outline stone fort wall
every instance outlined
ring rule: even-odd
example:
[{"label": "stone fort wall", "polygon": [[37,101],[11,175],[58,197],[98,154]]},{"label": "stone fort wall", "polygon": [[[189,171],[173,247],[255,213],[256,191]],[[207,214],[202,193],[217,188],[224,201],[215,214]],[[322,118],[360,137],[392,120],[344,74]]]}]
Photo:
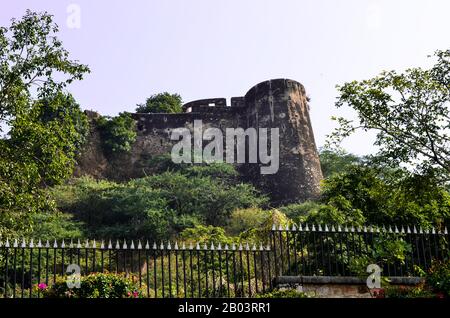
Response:
[{"label": "stone fort wall", "polygon": [[[242,174],[244,180],[252,182],[259,188],[269,194],[274,202],[279,203],[302,201],[316,197],[319,193],[319,183],[322,178],[318,154],[314,139],[304,86],[297,82],[287,79],[274,79],[257,84],[248,91],[244,97],[231,97],[231,105],[227,106],[225,98],[216,98],[193,101],[183,105],[184,113],[176,114],[131,114],[136,121],[138,135],[130,153],[117,155],[113,158],[106,158],[102,151],[100,135],[96,128],[92,126],[91,137],[75,171],[76,176],[87,174],[100,178],[123,180],[144,176],[152,173],[149,162],[155,155],[170,154],[172,147],[177,141],[170,141],[171,131],[176,128],[187,127],[193,136],[194,120],[202,120],[204,129],[212,127],[221,129],[224,133],[226,128],[279,128],[280,143],[279,158],[279,169],[277,173],[264,175],[260,174],[260,164],[240,164],[236,166]],[[90,112],[90,118],[99,115]]]}]

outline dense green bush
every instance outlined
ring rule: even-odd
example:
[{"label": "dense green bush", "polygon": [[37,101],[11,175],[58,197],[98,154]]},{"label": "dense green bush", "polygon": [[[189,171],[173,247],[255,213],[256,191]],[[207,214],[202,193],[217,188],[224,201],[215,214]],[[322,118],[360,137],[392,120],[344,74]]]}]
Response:
[{"label": "dense green bush", "polygon": [[42,289],[44,298],[141,298],[143,294],[137,285],[133,281],[122,274],[102,273],[94,273],[80,278],[80,288],[69,288],[66,282],[67,278],[58,278],[55,284],[50,287],[47,287],[43,284],[39,284],[36,288]]},{"label": "dense green bush", "polygon": [[426,276],[426,282],[433,290],[435,292],[444,294],[446,297],[450,297],[450,258],[445,261],[434,261],[429,271]]},{"label": "dense green bush", "polygon": [[129,113],[120,113],[119,116],[113,117],[102,117],[98,118],[96,123],[102,138],[103,147],[107,155],[110,155],[114,153],[129,152],[137,137],[136,128],[136,124],[135,122]]},{"label": "dense green bush", "polygon": [[[106,181],[98,181],[88,178],[73,180],[71,184],[56,187],[52,189],[52,194],[61,210],[74,215],[76,220],[81,221],[86,224],[86,231],[92,236],[106,238],[145,238],[157,240],[170,238],[185,229],[199,225],[205,225],[222,226],[226,225],[231,214],[234,210],[244,208],[257,207],[267,202],[266,197],[262,196],[255,188],[247,184],[233,182],[234,174],[226,168],[212,165],[203,167],[189,167],[181,171],[170,171],[130,181],[122,184]],[[231,179],[210,177],[216,174],[231,175]]]},{"label": "dense green bush", "polygon": [[144,104],[138,104],[135,112],[142,113],[182,113],[182,97],[178,94],[171,94],[167,92],[155,94],[148,98]]}]

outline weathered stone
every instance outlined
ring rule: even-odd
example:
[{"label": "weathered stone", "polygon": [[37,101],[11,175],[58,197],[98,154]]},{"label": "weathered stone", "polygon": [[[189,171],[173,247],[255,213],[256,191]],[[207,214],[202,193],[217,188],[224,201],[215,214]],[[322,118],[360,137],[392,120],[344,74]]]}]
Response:
[{"label": "weathered stone", "polygon": [[[85,174],[117,180],[124,180],[143,176],[153,172],[149,160],[156,155],[169,154],[175,142],[170,140],[171,131],[176,128],[185,127],[193,131],[194,120],[202,120],[205,129],[211,127],[218,128],[223,131],[227,128],[279,128],[280,139],[279,168],[278,173],[262,175],[260,171],[260,163],[248,164],[236,164],[245,181],[249,181],[270,195],[274,203],[284,203],[307,200],[317,197],[319,193],[319,183],[322,178],[319,159],[314,139],[304,86],[297,82],[287,79],[276,79],[260,83],[250,89],[244,97],[232,97],[231,106],[226,106],[226,100],[222,98],[205,99],[191,102],[183,106],[185,113],[177,114],[132,114],[137,124],[138,136],[129,154],[122,154],[106,159],[101,147],[100,135],[94,126],[91,132],[91,137],[75,171],[76,176]],[[96,117],[90,112],[89,117]]]}]

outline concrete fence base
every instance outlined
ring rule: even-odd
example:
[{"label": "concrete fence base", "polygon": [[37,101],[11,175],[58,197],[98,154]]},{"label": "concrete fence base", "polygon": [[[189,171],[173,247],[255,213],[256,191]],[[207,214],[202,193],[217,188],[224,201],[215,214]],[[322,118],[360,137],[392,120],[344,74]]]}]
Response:
[{"label": "concrete fence base", "polygon": [[[280,289],[295,289],[300,292],[304,292],[320,298],[368,298],[372,297],[365,278],[345,276],[280,276],[274,279],[274,286]],[[411,288],[423,282],[423,279],[418,277],[389,277],[391,285],[402,286]]]}]

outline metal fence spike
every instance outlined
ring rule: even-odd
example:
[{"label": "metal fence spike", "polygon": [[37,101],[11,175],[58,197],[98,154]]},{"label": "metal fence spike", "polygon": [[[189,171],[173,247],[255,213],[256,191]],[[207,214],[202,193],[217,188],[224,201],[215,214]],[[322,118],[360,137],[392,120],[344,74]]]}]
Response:
[{"label": "metal fence spike", "polygon": [[298,229],[299,231],[303,231],[303,227],[301,223],[299,223],[299,228]]},{"label": "metal fence spike", "polygon": [[322,229],[321,224],[318,224],[318,231],[321,232],[322,232]]},{"label": "metal fence spike", "polygon": [[285,230],[287,231],[291,231],[290,230],[289,224],[286,224]]},{"label": "metal fence spike", "polygon": [[196,250],[200,250],[200,245],[197,241],[196,248]]},{"label": "metal fence spike", "polygon": [[447,226],[445,226],[444,229],[444,234],[447,235],[448,233]]},{"label": "metal fence spike", "polygon": [[432,234],[436,234],[436,231],[434,226],[433,225],[431,232]]},{"label": "metal fence spike", "polygon": [[165,243],[161,242],[160,247],[161,250],[165,249],[164,248],[164,244]]},{"label": "metal fence spike", "polygon": [[24,248],[26,247],[26,242],[24,238],[23,237],[21,247]]},{"label": "metal fence spike", "polygon": [[257,249],[255,244],[253,244],[252,249],[252,251],[256,251]]},{"label": "metal fence spike", "polygon": [[344,230],[344,232],[348,232],[348,228],[347,225],[345,225]]},{"label": "metal fence spike", "polygon": [[138,240],[138,244],[137,249],[141,250],[142,248],[142,244],[140,240]]},{"label": "metal fence spike", "polygon": [[109,240],[108,245],[108,249],[112,249],[112,242],[113,241]]},{"label": "metal fence spike", "polygon": [[401,233],[405,233],[405,229],[403,225],[402,224],[400,231]]},{"label": "metal fence spike", "polygon": [[208,250],[208,247],[205,241],[203,248],[204,250]]},{"label": "metal fence spike", "polygon": [[221,244],[219,241],[218,245],[217,250],[221,250],[222,249]]},{"label": "metal fence spike", "polygon": [[95,249],[97,245],[96,242],[96,241],[94,238],[92,245],[93,248]]},{"label": "metal fence spike", "polygon": [[309,231],[309,227],[308,224],[305,224],[305,231],[308,232]]},{"label": "metal fence spike", "polygon": [[415,224],[413,227],[413,233],[417,234],[417,230]]},{"label": "metal fence spike", "polygon": [[73,239],[71,239],[69,247],[72,248],[73,248]]},{"label": "metal fence spike", "polygon": [[272,231],[276,231],[276,225],[275,222],[272,226]]},{"label": "metal fence spike", "polygon": [[63,238],[61,245],[61,248],[65,248],[65,242]]},{"label": "metal fence spike", "polygon": [[316,230],[315,224],[312,224],[312,226],[311,231],[313,232],[317,231]]},{"label": "metal fence spike", "polygon": [[210,249],[213,250],[214,250],[214,244],[215,243],[211,242],[211,246]]},{"label": "metal fence spike", "polygon": [[171,243],[169,240],[167,244],[167,249],[170,250],[172,249]]},{"label": "metal fence spike", "polygon": [[342,230],[341,225],[338,225],[338,232],[341,232]]},{"label": "metal fence spike", "polygon": [[29,245],[30,248],[33,248],[34,247],[34,243],[33,239],[31,239]]},{"label": "metal fence spike", "polygon": [[193,246],[192,241],[189,246],[189,249],[192,250],[193,250],[194,247]]},{"label": "metal fence spike", "polygon": [[245,248],[247,251],[251,249],[250,248],[248,241],[245,246]]},{"label": "metal fence spike", "polygon": [[105,249],[105,247],[104,240],[101,240],[100,249]]},{"label": "metal fence spike", "polygon": [[40,248],[42,247],[42,243],[40,238],[38,241],[37,247]]},{"label": "metal fence spike", "polygon": [[351,228],[351,232],[355,232],[355,228],[352,224]]},{"label": "metal fence spike", "polygon": [[150,245],[148,240],[146,240],[145,249],[148,250],[150,249]]},{"label": "metal fence spike", "polygon": [[131,240],[130,250],[131,249],[135,249],[135,245],[133,240]]},{"label": "metal fence spike", "polygon": [[128,245],[125,239],[124,238],[123,243],[122,249],[128,249]]},{"label": "metal fence spike", "polygon": [[271,249],[270,244],[268,244],[266,248],[266,251],[270,251]]},{"label": "metal fence spike", "polygon": [[399,231],[397,225],[395,225],[394,231],[395,233],[399,233]]},{"label": "metal fence spike", "polygon": [[279,225],[279,229],[277,230],[282,231],[283,231],[283,228],[281,224]]},{"label": "metal fence spike", "polygon": [[329,232],[329,229],[327,224],[325,224],[325,229],[324,227],[325,232]]},{"label": "metal fence spike", "polygon": [[177,241],[175,241],[174,249],[177,250],[179,249]]},{"label": "metal fence spike", "polygon": [[411,232],[411,230],[409,226],[408,225],[406,231],[409,235]]},{"label": "metal fence spike", "polygon": [[[18,240],[16,239],[14,239],[13,247],[17,248],[19,244],[18,245]],[[9,242],[7,238],[7,243],[9,248]]]},{"label": "metal fence spike", "polygon": [[229,249],[229,248],[228,244],[227,245],[226,243],[224,248],[227,252]]},{"label": "metal fence spike", "polygon": [[236,245],[234,242],[232,245],[232,250],[236,250]]},{"label": "metal fence spike", "polygon": [[186,250],[186,246],[184,241],[182,244],[182,249],[185,250]]},{"label": "metal fence spike", "polygon": [[292,231],[296,231],[297,229],[296,225],[294,223],[292,226]]},{"label": "metal fence spike", "polygon": [[55,238],[53,247],[56,248],[58,247],[58,245],[56,240]]},{"label": "metal fence spike", "polygon": [[430,233],[429,228],[427,228],[423,231],[427,234],[429,234]]},{"label": "metal fence spike", "polygon": [[9,248],[10,246],[10,244],[8,238],[7,238],[5,243],[5,247]]},{"label": "metal fence spike", "polygon": [[116,244],[115,248],[118,249],[120,249],[120,244],[119,240],[116,240]]},{"label": "metal fence spike", "polygon": [[241,252],[243,250],[243,246],[240,242],[239,249]]},{"label": "metal fence spike", "polygon": [[336,232],[335,226],[333,224],[331,227],[331,231],[334,232]]},{"label": "metal fence spike", "polygon": [[85,244],[85,248],[89,248],[89,241],[90,240],[86,239]]},{"label": "metal fence spike", "polygon": [[421,225],[419,228],[419,233],[422,234],[423,234],[423,229]]}]

